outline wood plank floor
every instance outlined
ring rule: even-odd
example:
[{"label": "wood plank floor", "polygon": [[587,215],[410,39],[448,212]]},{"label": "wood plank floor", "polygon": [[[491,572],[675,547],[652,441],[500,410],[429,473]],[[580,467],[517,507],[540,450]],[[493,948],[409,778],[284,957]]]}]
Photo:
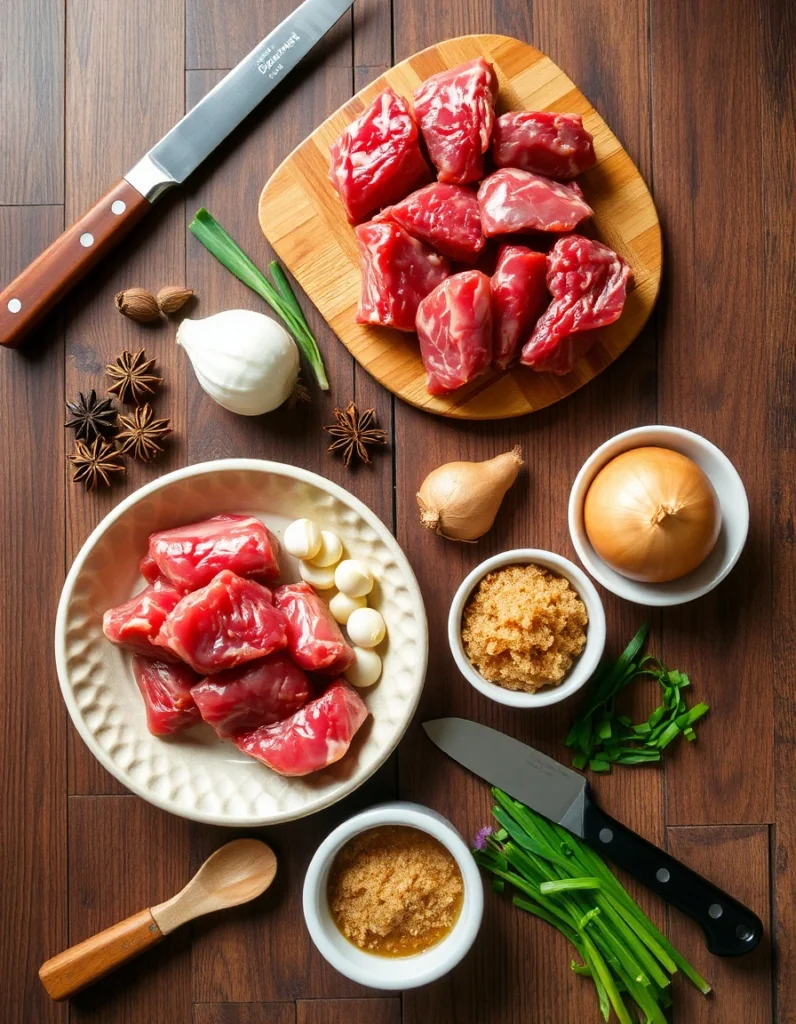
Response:
[{"label": "wood plank floor", "polygon": [[[742,963],[715,960],[690,924],[643,892],[639,899],[716,987],[708,1000],[677,983],[674,1020],[691,1024],[796,1023],[796,806],[793,759],[796,738],[794,501],[796,497],[796,312],[791,281],[796,260],[796,6],[788,0],[447,0],[356,0],[354,8],[292,78],[46,323],[22,353],[0,352],[0,660],[2,895],[0,1020],[28,1024],[427,1024],[569,1024],[600,1019],[590,985],[570,974],[567,944],[549,928],[488,893],[484,928],[472,953],[450,977],[415,993],[384,995],[347,982],[321,959],[302,925],[299,889],[309,857],[330,828],[359,808],[396,795],[438,808],[468,836],[489,818],[488,791],[427,747],[418,723],[442,713],[471,716],[560,756],[571,711],[566,705],[523,716],[482,700],[456,674],[443,637],[448,603],[462,575],[487,555],[512,546],[545,546],[572,556],[564,509],[573,476],[593,448],[618,431],[643,423],[668,422],[699,431],[723,448],[741,472],[749,493],[752,525],[747,549],[728,581],[696,605],[651,614],[606,595],[610,644],[616,652],[648,614],[656,653],[691,675],[697,696],[712,705],[697,743],[672,752],[664,769],[626,769],[594,783],[606,809],[749,902],[766,922],[767,936],[759,951]],[[145,330],[115,313],[112,296],[122,287],[185,283],[196,290],[198,316],[258,301],[206,253],[186,230],[194,210],[205,204],[261,266],[270,256],[256,221],[257,196],[270,171],[328,114],[392,63],[447,36],[488,31],[513,34],[544,50],[575,80],[623,142],[653,190],[665,234],[664,287],[653,319],[628,352],[585,390],[531,418],[475,426],[442,421],[395,401],[357,366],[312,309],[306,309],[323,349],[332,385],[330,396],[253,422],[227,414],[204,396],[174,343],[174,324]],[[173,893],[229,832],[171,818],[129,794],[92,759],[68,720],[51,656],[55,609],[64,574],[92,527],[126,494],[169,469],[204,460],[237,455],[272,458],[315,470],[353,490],[394,530],[417,572],[428,608],[432,651],[423,705],[397,755],[351,799],[309,820],[262,831],[281,859],[277,884],[263,901],[199,923],[66,1006],[49,1002],[35,975],[40,963],[67,945]],[[28,0],[5,6],[0,48],[0,282],[5,283],[105,190],[295,4],[288,0]],[[147,345],[167,377],[157,410],[173,420],[176,439],[154,466],[137,465],[112,490],[89,496],[68,481],[63,401],[101,385],[103,367],[122,350]],[[489,457],[518,443],[524,448],[529,470],[509,495],[495,529],[476,546],[451,546],[418,527],[414,493],[427,471],[444,460]],[[370,469],[348,473],[327,451],[321,427],[350,398],[376,410],[392,441]]]}]

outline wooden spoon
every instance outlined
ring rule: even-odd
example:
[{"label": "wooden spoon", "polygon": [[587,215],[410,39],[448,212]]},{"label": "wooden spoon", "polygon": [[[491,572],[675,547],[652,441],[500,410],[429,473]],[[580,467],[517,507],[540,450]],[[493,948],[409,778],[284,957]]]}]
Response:
[{"label": "wooden spoon", "polygon": [[268,845],[258,840],[244,838],[230,842],[214,852],[182,890],[166,902],[142,911],[66,950],[44,963],[38,975],[52,1000],[62,1000],[70,997],[153,945],[181,925],[202,915],[248,902],[261,894],[271,885],[276,873],[276,857]]}]

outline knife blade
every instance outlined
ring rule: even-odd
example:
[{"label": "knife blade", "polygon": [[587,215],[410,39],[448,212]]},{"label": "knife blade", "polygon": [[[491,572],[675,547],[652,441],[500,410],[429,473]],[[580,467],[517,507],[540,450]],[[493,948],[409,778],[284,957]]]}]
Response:
[{"label": "knife blade", "polygon": [[708,949],[718,956],[736,956],[749,952],[757,946],[763,934],[763,923],[750,909],[674,858],[605,813],[592,800],[588,784],[584,776],[529,746],[498,731],[466,719],[445,718],[422,723],[426,734],[446,754],[473,773],[578,836],[698,923],[705,933]]},{"label": "knife blade", "polygon": [[151,205],[170,187],[183,182],[308,53],[351,6],[354,0],[306,0],[273,30],[188,113],[125,174],[119,183],[63,234],[0,293],[0,345],[17,347],[35,324],[151,209]]}]

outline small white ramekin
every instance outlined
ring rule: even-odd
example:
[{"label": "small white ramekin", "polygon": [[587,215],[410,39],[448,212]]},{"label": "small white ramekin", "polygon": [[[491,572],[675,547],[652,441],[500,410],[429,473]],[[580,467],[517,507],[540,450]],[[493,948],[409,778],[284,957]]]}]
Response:
[{"label": "small white ramekin", "polygon": [[[515,549],[494,556],[479,564],[464,580],[454,595],[448,618],[448,637],[451,650],[458,669],[473,687],[489,698],[504,705],[526,709],[544,707],[564,700],[579,690],[594,673],[604,652],[606,636],[606,626],[603,605],[595,587],[582,570],[563,556],[541,549]],[[510,690],[484,679],[467,657],[461,635],[461,624],[464,608],[475,586],[490,572],[507,566],[533,563],[568,580],[585,605],[588,617],[586,646],[570,672],[558,686],[550,686],[533,693]]]},{"label": "small white ramekin", "polygon": [[[323,957],[343,975],[360,984],[383,990],[407,990],[435,981],[456,966],[472,946],[480,927],[483,911],[483,886],[479,871],[470,851],[458,832],[446,819],[433,810],[409,802],[392,802],[377,806],[354,816],[334,830],[318,848],[309,865],[303,887],[303,912],[310,935]],[[335,925],[328,907],[327,886],[330,869],[337,853],[352,837],[364,831],[384,825],[412,826],[435,837],[454,857],[461,871],[464,884],[463,902],[459,918],[448,935],[435,946],[419,954],[400,958],[381,957],[360,950],[345,938]]]},{"label": "small white ramekin", "polygon": [[[655,425],[632,429],[616,435],[597,448],[578,473],[570,494],[568,513],[569,528],[574,547],[588,572],[609,591],[631,602],[658,607],[678,605],[697,599],[712,590],[728,575],[740,556],[746,541],[749,523],[749,506],[744,486],[736,469],[720,449],[700,435],[678,427]],[[586,495],[599,470],[615,457],[627,451],[642,447],[662,447],[678,452],[693,460],[708,476],[719,498],[722,520],[721,531],[714,549],[701,565],[681,578],[664,583],[646,583],[630,579],[617,572],[599,557],[590,543],[585,529],[583,513]]]}]

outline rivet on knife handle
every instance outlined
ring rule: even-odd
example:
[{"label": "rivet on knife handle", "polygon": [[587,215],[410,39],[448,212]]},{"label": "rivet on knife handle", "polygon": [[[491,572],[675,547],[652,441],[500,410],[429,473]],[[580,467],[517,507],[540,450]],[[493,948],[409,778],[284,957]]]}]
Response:
[{"label": "rivet on knife handle", "polygon": [[42,319],[76,282],[86,274],[150,209],[152,205],[131,185],[123,179],[106,196],[61,235],[0,294],[0,344],[16,348],[32,327]]},{"label": "rivet on knife handle", "polygon": [[709,951],[717,956],[738,956],[754,950],[763,935],[763,924],[751,910],[688,867],[612,818],[587,798],[583,818],[584,828],[583,838],[593,847],[695,921],[703,929]]}]

